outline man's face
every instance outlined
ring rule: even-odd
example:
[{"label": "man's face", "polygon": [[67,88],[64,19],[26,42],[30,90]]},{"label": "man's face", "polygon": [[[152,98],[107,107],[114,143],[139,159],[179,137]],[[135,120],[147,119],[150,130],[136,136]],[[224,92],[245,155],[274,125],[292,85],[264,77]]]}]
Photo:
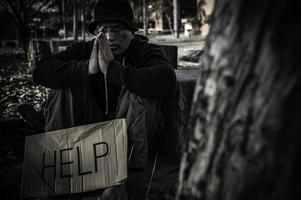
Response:
[{"label": "man's face", "polygon": [[101,27],[104,27],[104,31],[108,40],[109,44],[110,47],[113,55],[116,56],[122,55],[128,48],[131,42],[132,36],[133,35],[131,31],[127,29],[126,28],[125,26],[120,23],[116,22],[104,22],[100,24],[102,25],[97,25],[95,32],[96,36],[98,34]]}]

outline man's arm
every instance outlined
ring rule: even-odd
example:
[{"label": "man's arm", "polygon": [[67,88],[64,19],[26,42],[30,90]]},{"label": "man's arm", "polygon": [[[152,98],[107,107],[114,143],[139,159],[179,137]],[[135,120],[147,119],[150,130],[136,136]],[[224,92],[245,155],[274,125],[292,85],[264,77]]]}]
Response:
[{"label": "man's arm", "polygon": [[63,88],[68,87],[74,85],[86,83],[88,79],[88,72],[89,58],[93,44],[93,41],[86,43],[82,42],[76,43],[65,50],[54,55],[42,57],[38,62],[37,60],[36,66],[33,71],[33,82],[52,88]]},{"label": "man's arm", "polygon": [[169,60],[165,56],[160,48],[156,45],[148,44],[147,48],[141,54],[141,66],[131,67],[133,66],[122,66],[121,63],[115,60],[109,63],[108,72],[108,77],[118,84],[123,85],[130,91],[141,97],[169,97],[175,94],[176,88],[176,78],[174,70]]}]

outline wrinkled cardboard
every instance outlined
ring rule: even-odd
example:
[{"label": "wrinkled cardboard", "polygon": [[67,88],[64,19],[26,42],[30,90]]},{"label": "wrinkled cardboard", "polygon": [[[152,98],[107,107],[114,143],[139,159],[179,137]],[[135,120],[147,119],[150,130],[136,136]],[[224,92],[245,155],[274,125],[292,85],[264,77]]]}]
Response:
[{"label": "wrinkled cardboard", "polygon": [[76,127],[40,134],[26,137],[21,192],[21,198],[35,198],[51,196],[72,194],[92,191],[120,184],[127,176],[127,142],[126,123],[124,118],[110,121],[92,124]]}]

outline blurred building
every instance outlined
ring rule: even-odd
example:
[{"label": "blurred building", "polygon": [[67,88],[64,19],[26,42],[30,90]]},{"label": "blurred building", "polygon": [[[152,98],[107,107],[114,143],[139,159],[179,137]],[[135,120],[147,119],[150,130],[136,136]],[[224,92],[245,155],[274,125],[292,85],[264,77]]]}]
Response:
[{"label": "blurred building", "polygon": [[[199,32],[203,31],[203,34],[207,34],[209,29],[207,24],[206,28],[201,28],[207,21],[213,9],[214,4],[214,0],[179,0],[180,7],[180,11],[181,31],[185,31],[185,27],[192,27],[193,31]],[[146,7],[148,19],[148,26],[150,30],[163,31],[169,31],[173,26],[173,0],[146,0]],[[133,8],[136,17],[138,21],[139,28],[143,28],[143,1],[139,0],[129,0]]]}]

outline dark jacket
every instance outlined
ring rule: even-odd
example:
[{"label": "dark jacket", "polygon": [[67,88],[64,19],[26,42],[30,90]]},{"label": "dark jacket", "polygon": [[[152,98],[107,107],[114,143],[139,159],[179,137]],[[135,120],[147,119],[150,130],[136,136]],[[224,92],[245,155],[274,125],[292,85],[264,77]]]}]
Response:
[{"label": "dark jacket", "polygon": [[[172,96],[175,92],[176,88],[176,79],[174,70],[170,62],[165,56],[159,46],[149,43],[146,37],[136,35],[122,58],[118,60],[114,60],[109,63],[107,75],[108,79],[109,101],[115,105],[117,100],[118,95],[122,86],[137,95],[143,97],[163,98]],[[104,80],[102,72],[88,77],[88,62],[92,49],[94,40],[87,42],[79,42],[72,45],[63,51],[51,56],[45,56],[36,63],[36,67],[33,71],[33,81],[44,86],[55,89],[74,87],[79,84],[90,84],[92,90],[98,102],[104,103]],[[122,64],[124,61],[124,67]]]}]

